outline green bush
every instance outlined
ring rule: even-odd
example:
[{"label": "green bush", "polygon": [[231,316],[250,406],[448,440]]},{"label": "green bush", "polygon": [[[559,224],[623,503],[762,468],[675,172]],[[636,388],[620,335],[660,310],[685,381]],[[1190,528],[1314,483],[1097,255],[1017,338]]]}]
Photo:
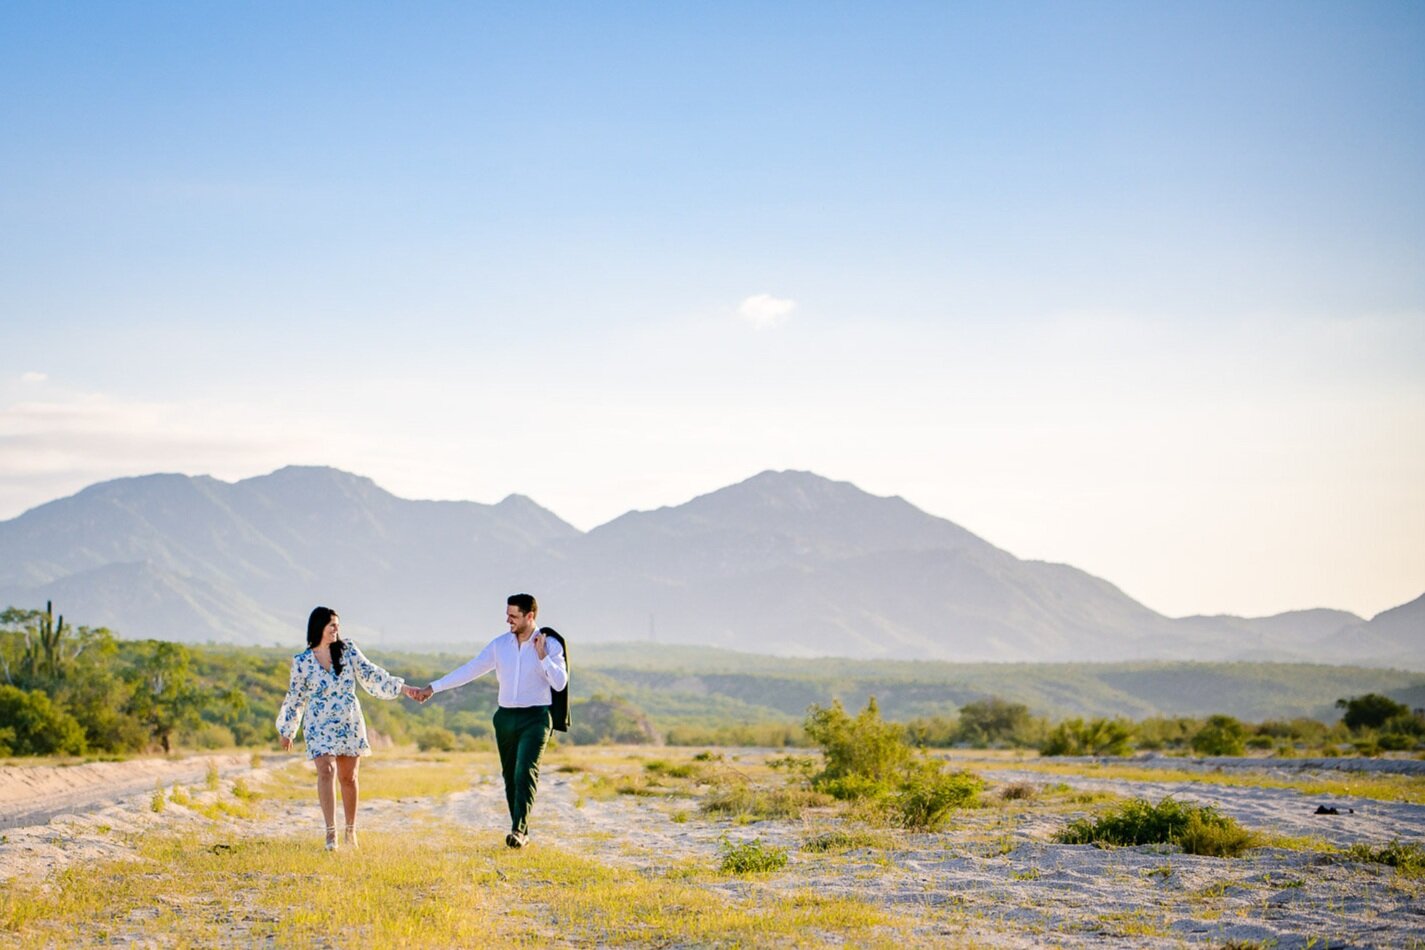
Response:
[{"label": "green bush", "polygon": [[1200,806],[1183,803],[1168,797],[1155,806],[1142,799],[1130,799],[1102,816],[1075,820],[1054,837],[1057,842],[1072,844],[1102,844],[1120,846],[1151,844],[1175,844],[1188,854],[1224,857],[1234,857],[1257,844],[1257,836],[1211,806]]},{"label": "green bush", "polygon": [[57,754],[83,754],[87,747],[83,728],[75,718],[54,704],[46,694],[38,690],[26,691],[7,685],[0,685],[0,722],[7,724],[2,742],[7,748],[4,755],[37,756]]},{"label": "green bush", "polygon": [[420,751],[451,751],[455,749],[457,741],[455,733],[443,727],[433,726],[415,730],[415,740]]},{"label": "green bush", "polygon": [[622,698],[596,695],[587,700],[575,702],[571,707],[571,727],[567,734],[569,742],[574,745],[586,745],[606,743],[625,744],[651,744],[659,742],[659,734],[648,717],[642,710]]},{"label": "green bush", "polygon": [[983,780],[971,773],[962,771],[944,772],[939,763],[932,760],[922,760],[908,770],[898,789],[886,801],[887,814],[893,824],[906,829],[926,831],[942,827],[952,809],[973,804],[984,785]]},{"label": "green bush", "polygon": [[1215,756],[1239,756],[1245,753],[1245,730],[1240,721],[1233,717],[1225,715],[1214,715],[1209,717],[1206,723],[1192,736],[1191,745],[1194,751],[1202,755]]},{"label": "green bush", "polygon": [[811,836],[803,841],[801,850],[813,853],[840,853],[852,850],[877,846],[878,842],[873,834],[863,831],[851,831],[836,829]]},{"label": "green bush", "polygon": [[722,855],[720,869],[723,873],[734,874],[764,873],[783,868],[788,862],[787,852],[783,849],[763,844],[760,838],[734,844],[725,835],[720,842],[719,849]]},{"label": "green bush", "polygon": [[1043,733],[1044,723],[1031,716],[1027,706],[993,696],[967,703],[960,708],[956,740],[978,748],[993,747],[1036,747]]},{"label": "green bush", "polygon": [[1389,719],[1411,716],[1409,707],[1380,694],[1371,693],[1358,697],[1338,699],[1335,706],[1344,710],[1342,721],[1351,731],[1381,728]]},{"label": "green bush", "polygon": [[1188,717],[1167,717],[1156,716],[1143,719],[1136,724],[1135,731],[1137,748],[1144,750],[1182,749],[1187,747],[1190,739],[1200,726],[1199,720]]},{"label": "green bush", "polygon": [[1132,728],[1126,720],[1097,718],[1085,722],[1082,718],[1072,718],[1059,723],[1039,747],[1040,754],[1047,756],[1080,755],[1105,755],[1118,756],[1125,755],[1131,750]]},{"label": "green bush", "polygon": [[901,727],[881,720],[875,697],[870,697],[865,709],[852,720],[838,699],[829,707],[811,706],[804,726],[806,734],[823,748],[823,770],[812,779],[813,786],[844,800],[866,797],[885,790],[911,758],[912,750],[907,744]]}]

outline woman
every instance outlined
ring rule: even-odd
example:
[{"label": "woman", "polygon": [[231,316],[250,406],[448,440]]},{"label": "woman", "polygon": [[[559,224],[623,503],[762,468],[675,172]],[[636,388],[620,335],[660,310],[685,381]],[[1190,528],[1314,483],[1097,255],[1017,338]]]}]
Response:
[{"label": "woman", "polygon": [[404,679],[393,676],[367,659],[353,642],[340,640],[340,622],[336,611],[318,605],[309,616],[307,631],[308,649],[293,657],[290,685],[276,721],[283,749],[289,751],[302,720],[304,706],[307,711],[305,734],[308,756],[316,762],[318,797],[326,825],[326,850],[338,849],[334,812],[334,778],[340,781],[347,845],[357,847],[355,828],[358,795],[357,776],[359,757],[371,754],[364,721],[355,688],[357,681],[376,698],[394,699],[403,694]]}]

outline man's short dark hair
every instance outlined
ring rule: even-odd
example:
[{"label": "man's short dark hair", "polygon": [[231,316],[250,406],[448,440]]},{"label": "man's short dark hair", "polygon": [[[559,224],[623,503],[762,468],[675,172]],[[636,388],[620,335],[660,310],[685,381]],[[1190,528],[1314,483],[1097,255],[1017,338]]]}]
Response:
[{"label": "man's short dark hair", "polygon": [[537,613],[538,607],[535,597],[526,593],[511,594],[507,599],[507,605],[516,607],[523,614]]}]

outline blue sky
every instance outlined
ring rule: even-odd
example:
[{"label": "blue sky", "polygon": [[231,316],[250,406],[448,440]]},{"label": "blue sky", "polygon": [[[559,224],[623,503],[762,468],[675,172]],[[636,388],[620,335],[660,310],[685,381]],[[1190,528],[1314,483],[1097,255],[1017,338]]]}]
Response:
[{"label": "blue sky", "polygon": [[806,469],[910,500],[1022,556],[1074,563],[1168,614],[1340,607],[1369,615],[1420,595],[1425,583],[1425,7],[1412,3],[1096,4],[14,4],[0,15],[0,519],[103,478],[167,470],[239,479],[291,463],[330,464],[370,476],[399,495],[492,501],[523,492],[584,529],[631,509],[673,504],[772,467]]}]

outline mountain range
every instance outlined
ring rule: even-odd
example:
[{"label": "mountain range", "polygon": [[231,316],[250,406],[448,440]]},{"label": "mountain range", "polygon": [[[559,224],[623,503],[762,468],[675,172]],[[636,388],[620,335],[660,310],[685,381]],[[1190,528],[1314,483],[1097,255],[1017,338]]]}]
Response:
[{"label": "mountain range", "polygon": [[121,635],[186,641],[302,645],[306,613],[319,602],[339,609],[347,634],[387,648],[471,648],[502,629],[505,595],[525,589],[541,597],[541,619],[587,642],[639,641],[710,646],[775,655],[978,661],[1275,660],[1425,668],[1425,596],[1367,620],[1345,611],[1308,609],[1260,619],[1225,616],[1166,617],[1133,600],[1110,583],[1071,566],[1017,558],[949,521],[929,515],[899,497],[880,497],[809,472],[769,471],[677,506],[626,514],[584,533],[524,496],[512,495],[496,504],[401,499],[360,476],[329,468],[289,467],[232,484],[204,476],[160,474],[103,482],[0,523],[0,603],[32,608],[50,600],[73,622],[113,628]]}]

